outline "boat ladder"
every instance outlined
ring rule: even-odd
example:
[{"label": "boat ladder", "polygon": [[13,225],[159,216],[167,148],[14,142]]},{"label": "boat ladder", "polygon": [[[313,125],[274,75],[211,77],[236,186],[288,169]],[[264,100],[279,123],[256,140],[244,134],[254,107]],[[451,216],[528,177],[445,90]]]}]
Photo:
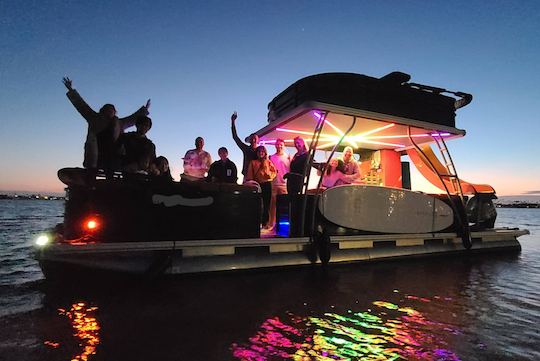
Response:
[{"label": "boat ladder", "polygon": [[[430,134],[437,145],[445,163],[445,172],[443,172],[437,167],[433,163],[417,143],[416,143],[411,135],[411,128],[409,125],[408,130],[409,140],[416,150],[427,162],[438,177],[447,194],[450,205],[454,212],[459,225],[458,233],[462,239],[463,244],[466,249],[470,249],[472,245],[470,228],[465,205],[465,200],[459,177],[458,176],[452,159],[445,142],[440,133]],[[452,190],[448,187],[446,179],[449,180]],[[458,196],[456,200],[455,194]]]},{"label": "boat ladder", "polygon": [[457,174],[455,166],[445,141],[439,133],[434,133],[432,137],[438,148],[442,157],[446,170],[446,174],[441,174],[435,169],[445,185],[444,178],[449,180],[452,190],[452,194],[457,195],[458,199],[451,197],[450,189],[446,189],[451,203],[456,211],[461,224],[461,236],[465,247],[469,249],[472,245],[468,218],[466,210],[466,202],[460,180]]},{"label": "boat ladder", "polygon": [[[328,113],[324,112],[325,113],[320,114],[319,119],[313,133],[311,141],[309,146],[308,153],[308,159],[304,166],[302,177],[302,183],[301,194],[306,195],[308,190],[309,184],[311,165],[312,165],[317,148],[321,132],[323,128],[325,121],[326,117]],[[301,216],[300,223],[300,234],[303,235],[305,230],[306,218],[307,198],[304,196],[302,200]],[[310,233],[314,232],[312,229]]]},{"label": "boat ladder", "polygon": [[[321,193],[321,186],[323,178],[328,166],[328,161],[321,171],[321,173],[316,190],[313,205],[310,216],[310,224],[311,228],[309,234],[311,246],[318,254],[320,260],[323,265],[328,264],[331,256],[331,240],[324,229],[318,229],[315,223],[315,216],[319,197]],[[311,172],[310,171],[319,142],[321,132],[324,126],[328,112],[324,112],[319,116],[319,120],[314,130],[310,144],[308,160],[305,166],[303,176],[303,185],[302,194],[306,195],[308,193],[309,181]],[[354,127],[358,118],[353,115],[351,125],[341,136],[339,140],[334,146],[331,151],[328,159],[331,159],[339,146]],[[302,202],[302,216],[300,229],[302,236],[304,233],[306,217],[307,197],[304,196]]]}]

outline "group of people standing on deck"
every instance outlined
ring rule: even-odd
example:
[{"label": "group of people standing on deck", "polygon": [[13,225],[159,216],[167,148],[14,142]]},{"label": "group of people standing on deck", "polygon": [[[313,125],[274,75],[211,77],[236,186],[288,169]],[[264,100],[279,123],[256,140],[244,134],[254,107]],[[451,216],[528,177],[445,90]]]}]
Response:
[{"label": "group of people standing on deck", "polygon": [[[90,107],[73,87],[70,79],[66,77],[62,80],[68,91],[67,96],[77,110],[88,121],[88,131],[84,149],[84,159],[83,166],[90,171],[104,170],[107,177],[111,177],[116,170],[131,174],[144,174],[156,179],[172,181],[168,160],[162,156],[157,157],[155,145],[146,135],[152,126],[152,121],[149,117],[150,99],[132,115],[118,119],[114,105],[106,103],[97,113]],[[277,152],[269,157],[266,147],[259,144],[258,134],[251,134],[247,139],[249,145],[241,141],[237,134],[236,125],[237,115],[235,111],[231,117],[231,129],[233,139],[243,153],[242,173],[244,177],[244,184],[255,182],[260,186],[263,206],[262,215],[262,226],[264,230],[272,230],[276,222],[276,203],[277,195],[286,194],[297,194],[302,191],[305,169],[308,159],[308,151],[304,140],[298,136],[294,140],[295,154],[291,157],[285,150],[285,140],[277,139],[274,144]],[[210,154],[204,150],[204,139],[198,136],[195,141],[195,148],[187,151],[183,159],[184,171],[181,175],[181,181],[201,181],[227,183],[236,183],[238,178],[236,165],[228,157],[228,150],[224,147],[219,148],[218,153],[220,160],[213,162]],[[347,184],[358,180],[360,176],[358,162],[354,159],[352,147],[345,147],[342,159],[331,159],[325,174],[318,174],[323,177],[322,185],[327,188],[342,184]],[[137,131],[124,133],[125,129],[135,125]]]}]

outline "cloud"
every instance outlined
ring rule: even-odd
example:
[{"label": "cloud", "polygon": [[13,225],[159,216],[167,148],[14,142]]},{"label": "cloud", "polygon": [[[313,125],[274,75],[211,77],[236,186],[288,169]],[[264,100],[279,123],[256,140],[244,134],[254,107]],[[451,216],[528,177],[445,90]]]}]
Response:
[{"label": "cloud", "polygon": [[529,191],[522,193],[525,195],[540,195],[540,190],[537,190],[533,191]]}]

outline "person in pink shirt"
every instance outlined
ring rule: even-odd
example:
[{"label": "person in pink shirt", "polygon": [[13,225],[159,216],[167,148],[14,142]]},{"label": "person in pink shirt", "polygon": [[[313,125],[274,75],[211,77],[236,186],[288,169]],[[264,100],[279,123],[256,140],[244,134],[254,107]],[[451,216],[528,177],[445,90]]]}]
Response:
[{"label": "person in pink shirt", "polygon": [[353,182],[355,178],[355,175],[348,175],[344,174],[343,169],[343,162],[340,160],[334,158],[330,160],[329,166],[327,170],[323,176],[322,185],[325,188],[330,188],[338,185],[345,184],[349,184]]},{"label": "person in pink shirt", "polygon": [[271,230],[274,228],[276,221],[276,203],[277,195],[283,194],[287,194],[287,187],[286,180],[283,178],[285,174],[289,173],[290,168],[291,156],[285,152],[285,143],[283,139],[277,139],[275,143],[276,153],[270,156],[270,160],[274,165],[277,171],[277,175],[272,182],[272,192],[269,213],[269,220],[266,229]]}]

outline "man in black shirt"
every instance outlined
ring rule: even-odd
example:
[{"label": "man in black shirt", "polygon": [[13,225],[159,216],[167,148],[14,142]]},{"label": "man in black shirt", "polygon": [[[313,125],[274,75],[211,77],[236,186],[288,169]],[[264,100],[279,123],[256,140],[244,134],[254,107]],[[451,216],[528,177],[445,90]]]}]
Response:
[{"label": "man in black shirt", "polygon": [[258,134],[251,134],[248,138],[250,145],[243,143],[238,136],[236,128],[235,122],[237,118],[237,114],[238,113],[234,112],[231,117],[231,126],[232,136],[235,142],[243,153],[243,162],[242,173],[245,177],[247,173],[249,164],[251,160],[257,159],[257,154],[256,150],[258,145],[259,139]]},{"label": "man in black shirt", "polygon": [[237,179],[237,170],[236,165],[232,161],[228,159],[228,151],[226,147],[222,147],[218,149],[218,153],[220,160],[213,162],[210,167],[208,173],[207,177],[207,181],[211,182],[232,183],[236,183]]},{"label": "man in black shirt", "polygon": [[151,163],[156,157],[155,146],[153,142],[146,137],[146,133],[151,129],[152,123],[151,119],[146,116],[140,116],[136,122],[136,131],[122,134],[120,140],[125,152],[122,162],[123,168],[125,171],[133,173],[147,172]]}]

